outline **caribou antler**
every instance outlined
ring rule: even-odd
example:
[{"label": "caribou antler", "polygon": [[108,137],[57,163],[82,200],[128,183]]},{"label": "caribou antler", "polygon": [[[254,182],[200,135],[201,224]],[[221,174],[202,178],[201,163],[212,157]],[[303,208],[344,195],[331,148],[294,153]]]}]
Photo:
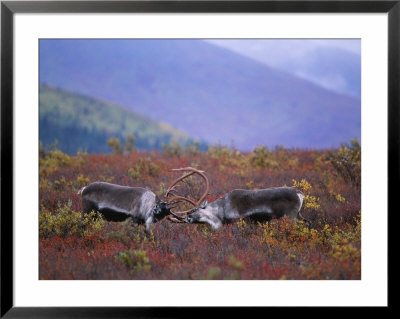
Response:
[{"label": "caribou antler", "polygon": [[[168,218],[168,220],[175,222],[181,222],[185,218],[176,214],[182,214],[182,215],[186,214],[190,212],[194,209],[200,206],[207,195],[209,190],[209,182],[207,177],[205,176],[204,171],[198,170],[192,167],[184,167],[186,168],[172,169],[172,171],[180,171],[189,172],[176,179],[166,191],[165,196],[167,198],[166,202],[171,205],[175,204],[182,201],[186,201],[194,206],[193,208],[183,211],[179,212],[171,212],[172,215],[178,219],[173,218]],[[206,184],[206,189],[204,193],[198,201],[193,200],[185,197],[174,194],[172,194],[176,192],[176,184],[181,181],[194,174],[199,174],[204,180]],[[171,194],[175,195],[169,198],[167,197]]]},{"label": "caribou antler", "polygon": [[[195,174],[195,172],[191,172],[189,173],[184,175],[176,179],[167,190],[165,196],[166,197],[168,197],[170,193],[176,191],[176,187],[175,185],[182,180],[194,174]],[[172,169],[171,171],[182,170],[180,169]]]},{"label": "caribou antler", "polygon": [[[171,187],[170,186],[169,190],[174,186],[180,181],[192,175],[197,173],[198,174],[203,178],[206,184],[206,189],[201,198],[197,201],[195,207],[200,206],[200,205],[204,200],[208,194],[209,188],[209,181],[204,171],[198,170],[192,167],[185,167],[187,168],[172,169],[172,171],[188,171],[191,173],[188,173],[175,180]],[[168,189],[166,195],[167,197],[168,195]]]},{"label": "caribou antler", "polygon": [[173,204],[177,203],[181,201],[185,201],[188,202],[194,206],[196,206],[196,202],[188,198],[182,196],[176,195],[168,199],[168,202],[170,206],[175,205]]},{"label": "caribou antler", "polygon": [[168,216],[167,215],[167,220],[171,222],[178,223],[187,223],[183,220],[182,219],[184,218],[180,217],[179,219]]}]

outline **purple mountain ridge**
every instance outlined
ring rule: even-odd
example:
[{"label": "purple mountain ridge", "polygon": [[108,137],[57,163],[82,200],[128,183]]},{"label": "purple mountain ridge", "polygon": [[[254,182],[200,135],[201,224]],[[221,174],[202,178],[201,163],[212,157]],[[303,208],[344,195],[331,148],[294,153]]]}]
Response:
[{"label": "purple mountain ridge", "polygon": [[261,144],[271,147],[278,145],[302,148],[319,148],[336,147],[352,138],[361,138],[361,103],[359,99],[331,91],[286,72],[269,67],[264,64],[201,40],[40,40],[40,82],[118,104],[156,120],[166,122],[195,138],[204,140],[210,143],[234,144],[239,150],[250,150]]}]

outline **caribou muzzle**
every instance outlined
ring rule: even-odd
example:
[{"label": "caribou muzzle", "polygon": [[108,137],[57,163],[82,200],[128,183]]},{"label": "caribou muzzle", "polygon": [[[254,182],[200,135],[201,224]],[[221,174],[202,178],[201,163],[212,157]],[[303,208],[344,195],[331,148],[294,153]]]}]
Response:
[{"label": "caribou muzzle", "polygon": [[185,219],[185,222],[188,223],[194,223],[195,220],[192,216],[188,215],[187,215]]}]

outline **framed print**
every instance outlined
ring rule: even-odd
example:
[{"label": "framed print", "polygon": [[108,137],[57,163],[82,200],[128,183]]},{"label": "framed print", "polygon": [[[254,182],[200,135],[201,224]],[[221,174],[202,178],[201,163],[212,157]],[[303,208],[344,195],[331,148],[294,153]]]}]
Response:
[{"label": "framed print", "polygon": [[399,37],[400,2],[394,1],[45,1],[2,1],[1,6],[1,136],[2,140],[1,175],[1,315],[6,317],[55,316],[67,317],[146,316],[171,317],[186,315],[193,310],[223,312],[226,307],[286,307],[300,311],[310,307],[388,307],[389,213],[397,208],[393,188],[398,181]]}]

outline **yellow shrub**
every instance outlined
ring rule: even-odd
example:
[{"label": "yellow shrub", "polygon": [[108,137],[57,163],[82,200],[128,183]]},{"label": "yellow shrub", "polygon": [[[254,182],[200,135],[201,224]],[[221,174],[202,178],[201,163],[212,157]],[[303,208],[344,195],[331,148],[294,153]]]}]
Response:
[{"label": "yellow shrub", "polygon": [[246,221],[243,219],[239,220],[237,223],[237,227],[238,225],[239,229],[244,229],[247,225]]},{"label": "yellow shrub", "polygon": [[313,210],[318,211],[320,208],[319,202],[319,198],[315,197],[316,196],[305,195],[304,200],[304,207]]},{"label": "yellow shrub", "polygon": [[293,185],[292,187],[296,188],[303,192],[308,193],[309,191],[312,187],[310,183],[305,179],[302,179],[302,180],[298,182],[294,179],[293,180]]},{"label": "yellow shrub", "polygon": [[340,260],[338,261],[353,260],[359,258],[361,252],[357,249],[351,244],[343,244],[341,245],[333,245],[329,255],[335,259]]},{"label": "yellow shrub", "polygon": [[41,156],[39,159],[39,164],[40,176],[47,176],[51,173],[59,169],[59,168],[69,166],[71,163],[71,157],[57,149],[52,151],[47,152],[45,156]]},{"label": "yellow shrub", "polygon": [[338,202],[342,203],[346,201],[346,200],[342,195],[338,194],[337,193],[335,197]]},{"label": "yellow shrub", "polygon": [[305,179],[303,179],[299,182],[293,179],[293,187],[305,193],[304,202],[304,207],[308,209],[317,211],[320,209],[319,198],[311,195],[309,193],[312,187],[310,183]]}]

